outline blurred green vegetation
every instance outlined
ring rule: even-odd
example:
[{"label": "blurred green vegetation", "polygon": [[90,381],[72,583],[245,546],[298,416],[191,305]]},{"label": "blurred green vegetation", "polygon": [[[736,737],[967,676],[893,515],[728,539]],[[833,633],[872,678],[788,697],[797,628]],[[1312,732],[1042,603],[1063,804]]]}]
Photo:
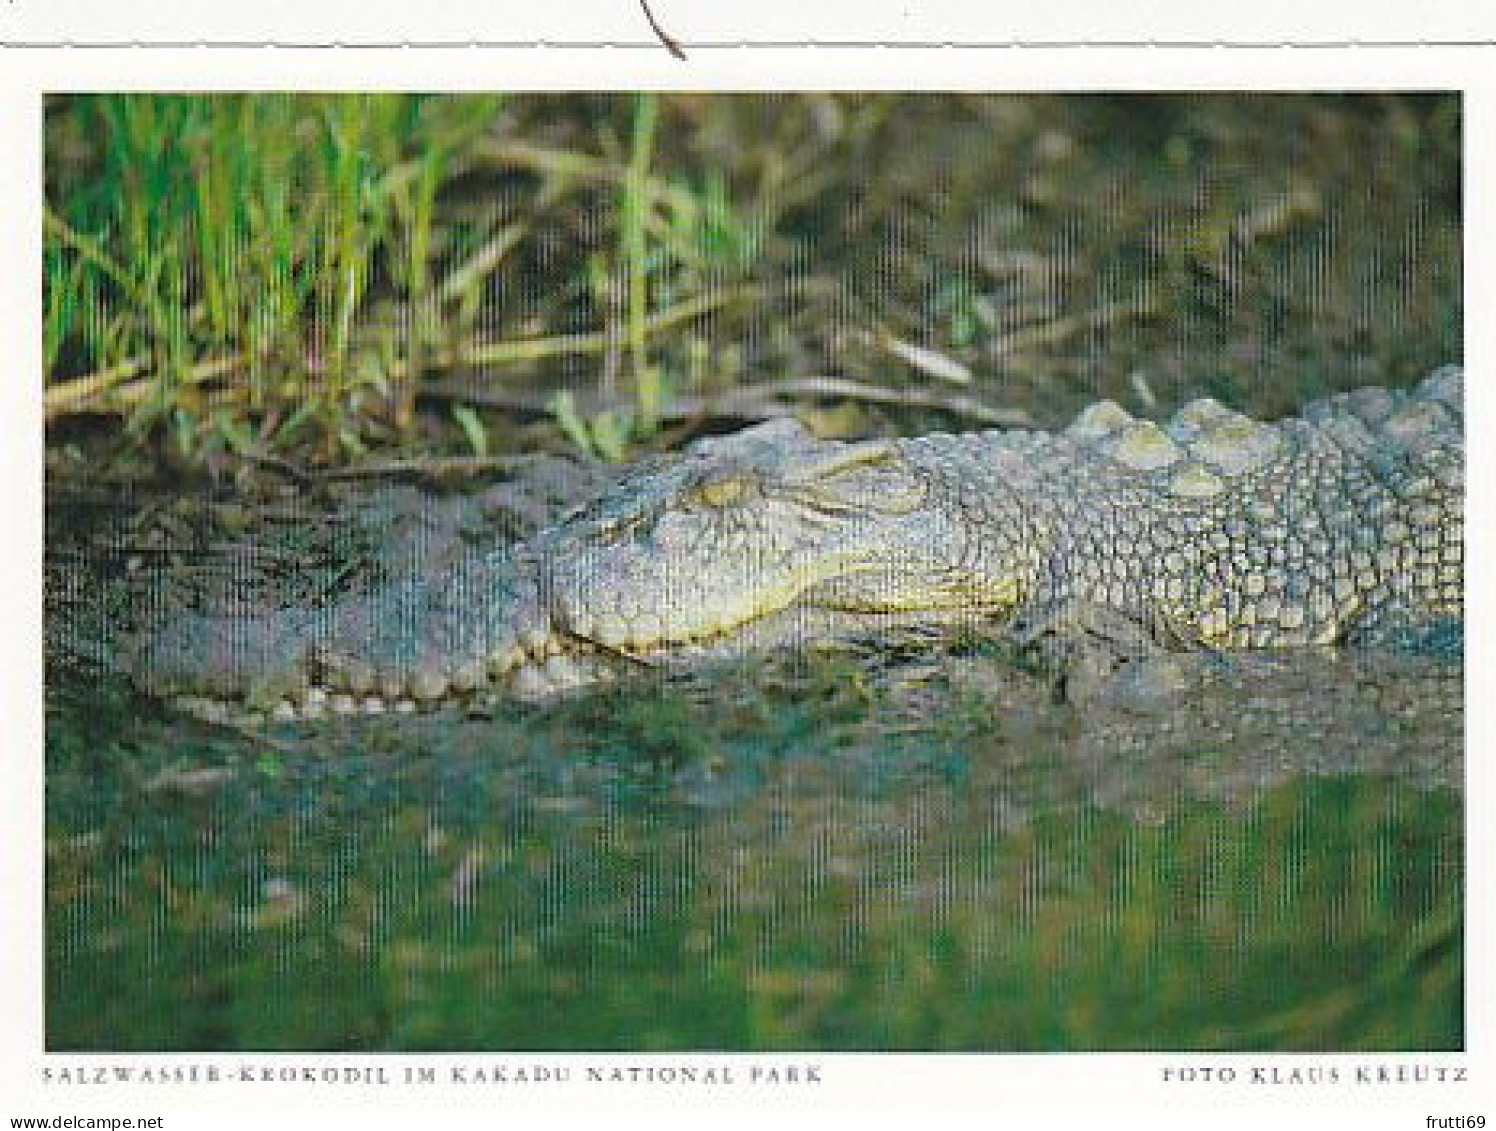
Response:
[{"label": "blurred green vegetation", "polygon": [[[93,699],[94,712],[49,715],[46,874],[47,1039],[50,1050],[1028,1050],[1408,1051],[1464,1047],[1464,810],[1462,792],[1374,772],[1304,773],[1273,784],[1201,793],[1187,781],[1213,760],[1205,749],[1121,769],[1131,786],[1092,780],[1063,724],[1005,738],[992,718],[976,730],[956,712],[934,713],[919,731],[859,742],[878,710],[850,663],[815,666],[792,690],[769,683],[712,695],[609,693],[543,708],[503,708],[486,720],[416,719],[294,739],[149,722],[127,700]],[[1210,779],[1280,758],[1250,734]]]},{"label": "blurred green vegetation", "polygon": [[126,95],[59,95],[47,101],[44,272],[48,421],[103,414],[193,460],[228,451],[341,461],[376,446],[498,451],[535,443],[528,421],[609,458],[676,438],[662,424],[700,421],[726,396],[778,396],[771,379],[832,375],[929,396],[901,411],[809,395],[796,404],[824,430],[897,430],[951,422],[927,404],[953,390],[990,406],[1023,409],[1047,425],[1099,393],[1150,406],[1209,391],[1252,411],[1280,411],[1337,385],[1406,380],[1460,354],[1460,105],[1457,96],[535,95]]},{"label": "blurred green vegetation", "polygon": [[552,810],[541,795],[516,806],[482,794],[466,803],[315,796],[285,777],[265,777],[254,812],[229,814],[209,801],[157,798],[157,820],[108,823],[88,834],[48,837],[48,1044],[57,1049],[1090,1050],[1451,1050],[1463,1046],[1460,802],[1452,793],[1421,794],[1375,778],[1294,781],[1232,811],[1213,804],[1186,806],[1155,824],[1088,807],[1002,827],[988,797],[951,789],[824,793],[781,775],[735,813],[734,821],[662,813],[646,805]]}]

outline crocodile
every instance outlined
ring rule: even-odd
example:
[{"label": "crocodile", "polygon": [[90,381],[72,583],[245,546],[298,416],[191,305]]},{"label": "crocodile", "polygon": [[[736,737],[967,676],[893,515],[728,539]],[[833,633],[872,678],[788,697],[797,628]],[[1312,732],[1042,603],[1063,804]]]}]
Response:
[{"label": "crocodile", "polygon": [[139,686],[207,717],[313,718],[325,715],[402,711],[493,695],[542,696],[650,665],[687,664],[763,648],[869,639],[994,623],[1023,641],[1101,639],[1118,648],[1219,651],[1394,643],[1463,623],[1463,372],[1446,365],[1411,389],[1364,388],[1315,400],[1291,418],[1261,423],[1206,397],[1189,402],[1163,423],[1136,418],[1113,401],[1095,403],[1059,432],[1011,429],[859,441],[818,440],[793,419],[778,419],[638,463],[601,494],[518,544],[476,553],[444,571],[329,606],[251,618],[210,612],[180,616],[140,640],[131,660]]}]

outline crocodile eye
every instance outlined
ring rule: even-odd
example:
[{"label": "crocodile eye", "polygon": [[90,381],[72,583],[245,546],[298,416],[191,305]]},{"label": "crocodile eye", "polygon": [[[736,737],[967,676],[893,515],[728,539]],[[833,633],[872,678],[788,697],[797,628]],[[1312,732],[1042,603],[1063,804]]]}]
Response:
[{"label": "crocodile eye", "polygon": [[740,501],[750,492],[751,483],[741,475],[728,475],[707,480],[697,485],[692,493],[694,499],[710,507],[717,508],[725,507]]}]

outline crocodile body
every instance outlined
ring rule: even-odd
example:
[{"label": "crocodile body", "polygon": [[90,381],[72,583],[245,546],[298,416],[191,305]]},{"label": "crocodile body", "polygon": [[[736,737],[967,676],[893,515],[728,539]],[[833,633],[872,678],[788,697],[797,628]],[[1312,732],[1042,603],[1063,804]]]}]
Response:
[{"label": "crocodile body", "polygon": [[1429,625],[1459,622],[1463,612],[1463,492],[1462,373],[1446,366],[1410,390],[1363,389],[1316,401],[1294,418],[1262,424],[1206,399],[1190,403],[1163,424],[1134,419],[1111,401],[1094,405],[1061,433],[1010,430],[849,443],[816,440],[792,421],[775,421],[637,466],[600,497],[518,546],[474,557],[450,571],[343,605],[254,622],[211,614],[183,618],[145,640],[134,662],[141,686],[215,715],[227,700],[284,717],[392,709],[498,692],[531,695],[582,683],[634,664],[682,662],[766,646],[862,638],[915,627],[999,619],[1026,633],[1068,633],[1119,623],[1168,648],[1256,649],[1378,642]]}]

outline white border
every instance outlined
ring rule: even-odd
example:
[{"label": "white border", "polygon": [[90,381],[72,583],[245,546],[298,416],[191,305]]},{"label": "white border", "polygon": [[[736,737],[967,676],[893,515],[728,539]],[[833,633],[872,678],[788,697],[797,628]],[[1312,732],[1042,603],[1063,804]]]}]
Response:
[{"label": "white border", "polygon": [[[3,988],[8,1023],[0,1031],[0,1115],[168,1115],[168,1128],[194,1113],[318,1111],[318,1116],[407,1118],[420,1109],[454,1114],[478,1105],[509,1113],[576,1109],[663,1111],[686,1103],[759,1114],[801,1109],[898,1112],[930,1109],[1114,1113],[1252,1112],[1281,1121],[1303,1114],[1319,1127],[1356,1111],[1356,1126],[1424,1126],[1424,1117],[1483,1114],[1496,1126],[1490,974],[1481,957],[1493,953],[1493,871],[1490,656],[1484,630],[1493,622],[1484,581],[1491,557],[1486,523],[1491,477],[1479,456],[1493,417],[1488,313],[1496,308],[1491,278],[1493,161],[1496,157],[1496,54],[1466,49],[1253,50],[1249,49],[761,49],[703,54],[683,66],[660,50],[348,50],[176,49],[172,50],[0,50],[0,371],[0,532],[0,623],[9,627],[0,705],[8,736],[0,795]],[[377,1091],[320,1087],[58,1089],[41,1085],[42,1064],[84,1063],[89,1057],[42,1057],[40,573],[41,537],[40,98],[43,91],[135,89],[491,89],[500,75],[508,89],[960,89],[989,90],[1278,89],[1462,89],[1466,92],[1467,352],[1470,451],[1468,726],[1469,830],[1467,989],[1470,1052],[1463,1056],[1289,1057],[1019,1056],[813,1056],[827,1081],[815,1089],[727,1089],[684,1097],[671,1089]],[[1345,1073],[1364,1063],[1465,1065],[1475,1080],[1456,1087],[1282,1088],[1164,1084],[1159,1071],[1164,1065],[1339,1065]],[[158,1063],[348,1065],[344,1057],[186,1056],[143,1058]],[[357,1057],[356,1063],[402,1065],[417,1058]],[[640,1057],[588,1057],[584,1063],[640,1063]],[[772,1062],[774,1057],[705,1057],[704,1061]],[[526,1064],[536,1057],[460,1058]]]},{"label": "white border", "polygon": [[[771,46],[954,44],[1214,44],[1467,44],[1496,41],[1496,13],[1479,3],[1429,2],[1413,5],[1397,0],[1257,0],[1252,4],[1203,4],[1195,0],[1151,0],[1146,4],[1099,0],[1052,0],[991,4],[961,0],[757,0],[751,3],[650,0],[651,11],[662,28],[689,51]],[[570,0],[566,4],[532,5],[506,0],[450,0],[420,6],[397,0],[264,0],[254,5],[215,5],[187,0],[137,0],[127,5],[89,0],[0,0],[0,40],[89,43],[246,43],[384,45],[456,44],[659,47],[636,0]]]}]

